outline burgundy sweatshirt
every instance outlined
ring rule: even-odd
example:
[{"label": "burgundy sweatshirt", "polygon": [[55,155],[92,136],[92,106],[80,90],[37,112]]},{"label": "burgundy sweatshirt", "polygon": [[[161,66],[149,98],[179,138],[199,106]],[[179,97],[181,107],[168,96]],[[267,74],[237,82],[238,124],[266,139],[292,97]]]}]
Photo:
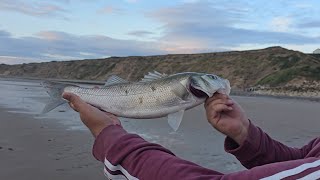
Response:
[{"label": "burgundy sweatshirt", "polygon": [[229,153],[233,154],[248,170],[227,174],[223,174],[213,170],[202,167],[194,163],[181,159],[165,148],[157,144],[147,142],[138,135],[128,133],[120,126],[115,125],[107,127],[101,132],[95,141],[93,148],[93,154],[97,160],[103,162],[105,167],[104,171],[106,176],[110,179],[125,179],[168,180],[172,179],[176,180],[203,179],[299,179],[320,179],[320,138],[316,138],[300,149],[289,147],[271,138],[259,128],[250,123],[248,136],[244,143],[240,146],[230,138],[227,137],[225,141],[225,150]]}]

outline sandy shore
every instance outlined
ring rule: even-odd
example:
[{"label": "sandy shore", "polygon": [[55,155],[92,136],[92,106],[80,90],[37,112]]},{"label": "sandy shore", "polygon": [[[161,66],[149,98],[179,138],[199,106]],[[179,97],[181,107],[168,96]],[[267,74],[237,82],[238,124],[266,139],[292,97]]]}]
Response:
[{"label": "sandy shore", "polygon": [[[78,115],[65,106],[61,107],[43,116],[38,115],[48,97],[44,91],[37,82],[4,82],[0,80],[0,153],[0,179],[49,179],[104,179],[102,171],[103,166],[93,158],[91,151],[93,139],[88,130],[81,124]],[[203,107],[199,106],[186,112],[180,128],[177,132],[173,132],[168,125],[165,118],[150,120],[140,120],[122,119],[123,126],[130,132],[138,134],[149,141],[158,143],[170,149],[178,156],[204,166],[224,173],[233,172],[244,169],[238,161],[231,155],[225,153],[223,147],[224,136],[215,130],[207,123]],[[274,138],[288,145],[298,147],[303,145],[313,138],[320,135],[320,123],[319,118],[320,103],[295,99],[281,99],[266,97],[254,97],[232,96],[244,108],[253,123],[261,127]]]},{"label": "sandy shore", "polygon": [[62,125],[49,120],[36,120],[31,116],[24,114],[8,113],[6,109],[0,108],[1,119],[0,124],[0,179],[6,179],[11,180],[20,179],[37,180],[46,179],[50,180],[61,179],[59,180],[68,179],[103,179],[102,166],[99,162],[95,161],[91,154],[91,148],[93,139],[88,131],[73,131],[67,130]]}]

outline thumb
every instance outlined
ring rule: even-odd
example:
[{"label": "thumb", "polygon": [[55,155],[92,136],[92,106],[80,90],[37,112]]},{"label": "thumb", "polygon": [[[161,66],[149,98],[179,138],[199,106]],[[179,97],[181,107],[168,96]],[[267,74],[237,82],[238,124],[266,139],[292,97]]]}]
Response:
[{"label": "thumb", "polygon": [[73,107],[71,107],[77,111],[81,111],[81,109],[83,109],[85,107],[86,103],[78,96],[72,93],[63,93],[62,97],[67,100],[71,103]]}]

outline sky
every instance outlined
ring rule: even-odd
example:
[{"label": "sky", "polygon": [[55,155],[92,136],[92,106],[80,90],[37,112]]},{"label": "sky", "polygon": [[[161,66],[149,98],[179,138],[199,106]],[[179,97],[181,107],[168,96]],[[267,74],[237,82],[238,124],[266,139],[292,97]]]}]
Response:
[{"label": "sky", "polygon": [[316,0],[226,0],[163,0],[159,1],[141,0],[13,0],[0,0],[0,63],[11,64],[35,62],[72,60],[96,58],[103,58],[113,56],[129,56],[196,53],[259,49],[274,46],[278,46],[311,54],[315,49],[320,48],[320,1]]}]

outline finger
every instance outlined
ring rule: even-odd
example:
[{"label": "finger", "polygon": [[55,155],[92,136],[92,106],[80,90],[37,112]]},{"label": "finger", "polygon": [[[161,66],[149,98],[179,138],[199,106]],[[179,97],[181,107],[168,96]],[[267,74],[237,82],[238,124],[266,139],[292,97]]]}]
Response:
[{"label": "finger", "polygon": [[215,104],[213,105],[218,104],[225,104],[229,106],[233,105],[234,103],[232,99],[218,99],[216,100],[211,102],[210,104]]},{"label": "finger", "polygon": [[215,93],[212,97],[208,98],[205,103],[205,106],[215,100],[220,99],[230,99],[230,97],[229,96],[225,94]]},{"label": "finger", "polygon": [[228,106],[222,104],[218,104],[220,105],[214,107],[212,111],[208,111],[207,113],[208,121],[213,125],[217,124],[220,120],[221,114],[222,116],[222,112],[224,112],[232,110],[232,108]]},{"label": "finger", "polygon": [[113,114],[105,111],[104,111],[107,116],[108,114],[108,116],[117,118],[118,117]]},{"label": "finger", "polygon": [[213,109],[217,112],[229,111],[233,109],[233,108],[224,104],[219,104],[213,107]]},{"label": "finger", "polygon": [[118,117],[115,115],[111,113],[104,111],[105,114],[111,119],[119,121]]},{"label": "finger", "polygon": [[225,111],[229,111],[233,109],[232,107],[225,104],[213,104],[209,106],[208,106],[207,110],[210,112],[219,113]]},{"label": "finger", "polygon": [[69,105],[73,110],[78,112],[74,106],[71,102],[68,102]]},{"label": "finger", "polygon": [[69,101],[71,101],[72,97],[72,96],[75,94],[71,93],[64,92],[62,95],[63,98]]},{"label": "finger", "polygon": [[112,119],[113,124],[116,125],[121,125],[121,122],[118,117],[113,114],[106,112],[105,113],[110,119],[111,121]]},{"label": "finger", "polygon": [[216,99],[227,99],[230,97],[226,94],[218,93],[215,93],[212,97]]},{"label": "finger", "polygon": [[72,106],[75,110],[79,112],[80,110],[85,108],[87,105],[80,97],[72,93],[63,93],[63,98],[69,101],[70,103],[71,101]]},{"label": "finger", "polygon": [[206,110],[207,116],[209,121],[213,121],[215,123],[220,119],[219,116],[220,116],[222,112],[231,111],[232,109],[233,108],[224,104],[220,104],[213,106],[214,105],[209,106]]},{"label": "finger", "polygon": [[232,106],[234,103],[235,102],[231,99],[223,98],[225,99],[217,99],[209,101],[208,100],[205,104],[205,107],[209,106],[213,104],[213,105],[218,104],[225,104],[229,106]]},{"label": "finger", "polygon": [[104,110],[100,107],[96,105],[91,104],[87,104],[90,105],[92,107],[104,112],[107,112]]}]

